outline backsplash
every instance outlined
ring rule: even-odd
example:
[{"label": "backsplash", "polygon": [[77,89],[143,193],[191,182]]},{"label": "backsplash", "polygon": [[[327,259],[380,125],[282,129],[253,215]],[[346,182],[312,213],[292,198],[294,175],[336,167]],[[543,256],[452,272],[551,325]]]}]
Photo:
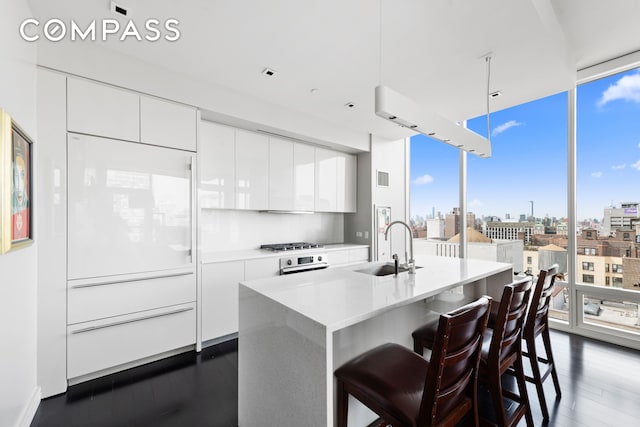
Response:
[{"label": "backsplash", "polygon": [[291,214],[281,213],[267,213],[250,211],[202,209],[199,221],[199,246],[202,252],[210,252],[251,249],[259,248],[260,244],[302,241],[318,243],[341,243],[344,239],[344,216],[340,213]]}]

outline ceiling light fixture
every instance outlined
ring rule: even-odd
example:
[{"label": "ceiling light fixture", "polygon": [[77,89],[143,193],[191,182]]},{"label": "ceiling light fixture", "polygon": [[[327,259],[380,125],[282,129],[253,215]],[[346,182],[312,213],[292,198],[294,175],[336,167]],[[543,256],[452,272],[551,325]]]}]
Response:
[{"label": "ceiling light fixture", "polygon": [[380,117],[430,137],[483,157],[489,157],[491,153],[491,145],[489,140],[427,109],[405,96],[385,86],[378,86],[375,90],[375,113]]},{"label": "ceiling light fixture", "polygon": [[351,108],[355,107],[355,104],[351,102],[347,102],[345,105],[345,107]]},{"label": "ceiling light fixture", "polygon": [[[474,132],[447,119],[417,103],[411,99],[383,85],[382,61],[383,47],[382,26],[383,9],[382,0],[380,0],[379,22],[380,26],[379,37],[379,85],[375,89],[375,114],[387,120],[463,150],[477,155],[484,158],[491,156],[491,141]],[[490,55],[485,55],[487,62],[490,71]],[[489,111],[489,96],[487,91],[487,114]],[[487,89],[489,85],[489,74],[488,76]]]},{"label": "ceiling light fixture", "polygon": [[267,76],[270,77],[275,75],[276,71],[270,68],[267,67],[262,70],[262,74]]}]

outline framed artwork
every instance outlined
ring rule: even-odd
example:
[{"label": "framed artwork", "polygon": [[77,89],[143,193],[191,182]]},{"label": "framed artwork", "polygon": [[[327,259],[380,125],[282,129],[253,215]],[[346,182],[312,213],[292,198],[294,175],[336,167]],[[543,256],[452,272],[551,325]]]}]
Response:
[{"label": "framed artwork", "polygon": [[24,131],[14,122],[9,114],[0,109],[0,255],[33,243],[32,220],[33,193],[32,188],[32,141]]}]

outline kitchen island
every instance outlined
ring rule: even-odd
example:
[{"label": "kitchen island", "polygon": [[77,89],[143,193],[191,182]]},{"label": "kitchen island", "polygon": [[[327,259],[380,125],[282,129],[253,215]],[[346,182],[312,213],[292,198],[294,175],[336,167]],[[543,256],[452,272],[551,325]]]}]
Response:
[{"label": "kitchen island", "polygon": [[[239,350],[239,426],[334,426],[335,391],[334,370],[349,359],[385,342],[395,342],[412,348],[411,332],[440,312],[461,305],[484,294],[499,296],[503,285],[513,281],[511,264],[486,261],[424,256],[417,259],[418,270],[414,276],[407,272],[382,277],[360,272],[377,264],[370,263],[346,268],[328,269],[240,283]],[[349,408],[349,426],[365,426],[375,419],[375,415],[352,399]]]}]

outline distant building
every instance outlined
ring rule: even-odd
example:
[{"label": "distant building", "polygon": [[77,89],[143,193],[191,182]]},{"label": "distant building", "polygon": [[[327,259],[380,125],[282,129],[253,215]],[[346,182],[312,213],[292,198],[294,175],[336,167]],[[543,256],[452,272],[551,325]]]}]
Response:
[{"label": "distant building", "polygon": [[426,238],[441,239],[445,237],[445,219],[438,217],[436,218],[426,220],[426,228],[427,226]]},{"label": "distant building", "polygon": [[497,222],[487,222],[485,230],[486,236],[492,239],[509,240],[522,240],[527,245],[531,244],[531,237],[534,233],[534,229],[535,223],[529,221],[521,222],[499,221]]},{"label": "distant building", "polygon": [[622,202],[619,207],[610,207],[604,209],[604,219],[602,227],[602,236],[612,236],[617,229],[626,229],[635,228],[640,222],[640,204],[636,202]]},{"label": "distant building", "polygon": [[[495,261],[509,263],[513,264],[513,272],[518,273],[524,271],[522,260],[523,260],[523,242],[518,240],[494,240],[490,239],[475,229],[468,227],[467,232],[467,257],[473,259],[478,259]],[[414,251],[421,254],[451,257],[459,257],[459,234],[446,241],[428,239],[424,240],[418,239],[414,240]]]},{"label": "distant building", "polygon": [[[445,217],[445,222],[444,235],[443,237],[448,239],[452,237],[460,232],[460,213],[459,208],[455,207],[451,213],[447,213]],[[475,214],[467,212],[467,226],[472,227],[475,225]]]}]

